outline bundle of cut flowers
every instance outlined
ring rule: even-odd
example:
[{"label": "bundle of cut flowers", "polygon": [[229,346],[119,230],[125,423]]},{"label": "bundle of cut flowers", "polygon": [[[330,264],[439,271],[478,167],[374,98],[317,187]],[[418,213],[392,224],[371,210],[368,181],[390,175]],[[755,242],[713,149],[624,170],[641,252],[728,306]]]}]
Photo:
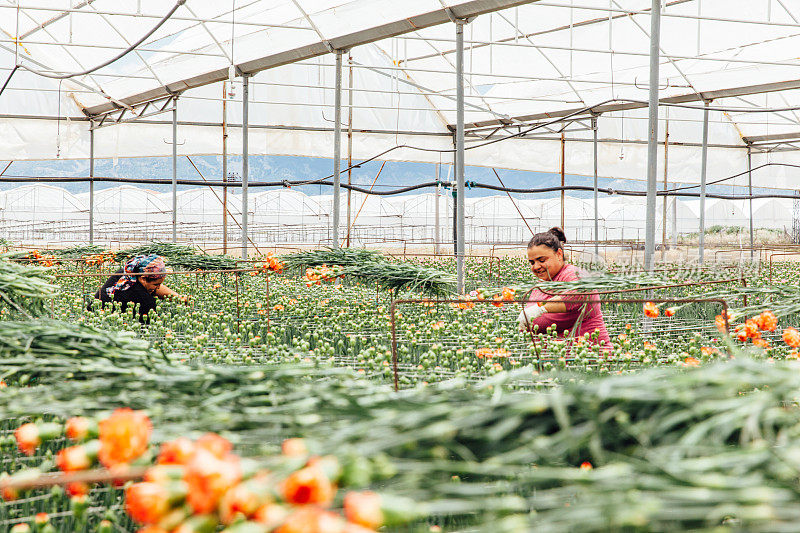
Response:
[{"label": "bundle of cut flowers", "polygon": [[257,268],[260,272],[264,273],[269,272],[281,273],[285,267],[284,263],[277,259],[270,253],[259,260],[263,261],[261,264],[257,263],[254,264],[254,268]]},{"label": "bundle of cut flowers", "polygon": [[344,275],[344,269],[340,266],[335,265],[330,267],[326,265],[322,265],[314,268],[307,268],[303,279],[306,283],[306,286],[319,285],[324,281],[332,281],[339,277]]},{"label": "bundle of cut flowers", "polygon": [[[25,423],[15,430],[16,443],[21,452],[30,456],[44,443],[64,435],[73,444],[57,452],[55,464],[65,476],[103,466],[108,484],[119,486],[123,480],[135,478],[144,480],[125,484],[125,508],[130,518],[142,526],[139,533],[213,533],[223,526],[228,533],[293,533],[297,532],[366,533],[384,525],[400,524],[421,517],[417,506],[406,498],[384,496],[370,491],[340,493],[338,485],[347,482],[347,473],[335,456],[310,456],[303,440],[296,437],[283,442],[280,466],[274,470],[264,468],[256,461],[235,455],[231,442],[216,434],[208,433],[195,440],[183,436],[164,443],[157,449],[149,443],[153,425],[144,412],[121,407],[104,419],[97,421],[82,417],[72,417],[64,423]],[[45,466],[0,475],[3,499],[11,501],[21,497],[20,482],[30,482],[43,475]],[[83,482],[67,483],[67,491],[73,498],[73,513],[85,508],[90,487]],[[20,524],[17,531],[27,531],[26,524]],[[47,515],[35,519],[49,523]]]}]

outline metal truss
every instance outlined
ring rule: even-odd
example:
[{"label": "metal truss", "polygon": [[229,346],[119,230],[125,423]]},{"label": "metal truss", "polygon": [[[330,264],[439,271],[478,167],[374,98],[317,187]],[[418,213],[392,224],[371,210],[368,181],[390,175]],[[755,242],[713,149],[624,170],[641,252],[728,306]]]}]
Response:
[{"label": "metal truss", "polygon": [[119,108],[94,116],[90,116],[93,125],[91,129],[95,130],[100,128],[139,121],[139,120],[172,111],[176,108],[176,101],[179,95],[176,93],[157,99],[133,105],[129,105],[124,108]]},{"label": "metal truss", "polygon": [[[536,138],[575,132],[589,131],[593,130],[591,117],[576,117],[553,124],[550,120],[546,122],[532,121],[517,121],[511,120],[503,124],[487,127],[465,128],[465,135],[483,140],[489,140],[497,136],[504,137],[512,135],[518,138]],[[535,130],[525,133],[525,131],[535,127]]]},{"label": "metal truss", "polygon": [[788,133],[743,137],[743,140],[753,153],[764,153],[783,152],[800,150],[800,132],[790,132]]}]

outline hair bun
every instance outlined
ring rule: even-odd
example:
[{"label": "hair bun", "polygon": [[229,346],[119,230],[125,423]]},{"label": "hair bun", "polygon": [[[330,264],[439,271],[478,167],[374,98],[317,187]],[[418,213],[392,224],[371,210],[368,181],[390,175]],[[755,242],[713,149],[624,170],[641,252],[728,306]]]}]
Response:
[{"label": "hair bun", "polygon": [[567,242],[567,239],[563,229],[559,227],[553,227],[548,230],[548,233],[550,233],[554,235],[559,241],[563,243]]}]

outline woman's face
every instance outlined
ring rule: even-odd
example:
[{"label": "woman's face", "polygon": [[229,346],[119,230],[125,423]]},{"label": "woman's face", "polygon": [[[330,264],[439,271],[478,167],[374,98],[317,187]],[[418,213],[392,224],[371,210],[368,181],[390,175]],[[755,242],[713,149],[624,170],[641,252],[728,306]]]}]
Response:
[{"label": "woman's face", "polygon": [[148,292],[153,293],[163,282],[165,278],[158,278],[154,280],[148,280],[146,276],[139,276],[139,281],[144,287]]},{"label": "woman's face", "polygon": [[531,267],[531,271],[540,279],[546,281],[552,280],[564,266],[563,250],[555,251],[549,247],[544,245],[537,245],[527,249],[527,254]]}]

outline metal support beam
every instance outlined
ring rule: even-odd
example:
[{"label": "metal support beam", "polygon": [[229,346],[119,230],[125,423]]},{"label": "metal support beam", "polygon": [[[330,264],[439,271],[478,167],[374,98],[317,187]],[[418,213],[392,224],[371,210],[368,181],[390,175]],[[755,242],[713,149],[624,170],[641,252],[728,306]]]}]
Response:
[{"label": "metal support beam", "polygon": [[336,61],[335,68],[335,102],[334,125],[334,152],[333,156],[334,160],[333,179],[333,214],[332,218],[333,222],[332,235],[333,245],[336,249],[340,246],[339,239],[340,211],[340,190],[341,136],[341,103],[342,81],[342,50],[335,50]]},{"label": "metal support beam", "polygon": [[243,74],[242,89],[242,140],[243,144],[242,151],[242,248],[242,259],[248,259],[248,250],[247,246],[248,240],[248,189],[249,167],[249,138],[248,134],[249,110],[249,74]]},{"label": "metal support beam", "polygon": [[[227,165],[227,140],[228,136],[227,129],[227,99],[226,88],[227,82],[223,82],[222,87],[222,176],[222,181],[227,183],[227,176],[228,172]],[[228,248],[227,206],[227,187],[223,187],[223,201],[222,222],[223,254],[227,254]]]},{"label": "metal support beam", "polygon": [[177,103],[177,95],[174,99],[172,114],[172,241],[177,243]]},{"label": "metal support beam", "polygon": [[90,146],[89,169],[89,178],[90,176],[89,185],[89,244],[93,244],[94,240],[94,179],[93,181],[95,162],[95,134],[93,126],[93,122],[90,122]]},{"label": "metal support beam", "polygon": [[[600,105],[588,110],[584,107],[552,110],[547,110],[537,113],[506,118],[472,122],[466,125],[469,130],[539,121],[551,121],[556,118],[569,116],[573,118],[595,114],[601,114],[649,107],[645,104],[640,102],[623,102]],[[658,101],[664,104],[678,104],[738,97],[756,94],[800,89],[800,79],[794,78],[787,81],[761,84],[708,91],[693,92],[682,95],[666,97]],[[772,136],[756,136],[745,138],[745,141],[757,142],[764,137],[774,138]],[[653,35],[651,30],[651,44]],[[652,16],[658,16],[660,21],[660,14]]]},{"label": "metal support beam", "polygon": [[[678,197],[673,195],[672,200],[672,235],[673,247],[677,249],[678,243],[678,235],[677,212],[677,205]],[[672,188],[673,190],[677,189],[678,185],[674,184]]]},{"label": "metal support beam", "polygon": [[[666,259],[667,237],[667,206],[669,198],[665,195],[662,199],[662,238],[661,242],[662,248],[661,259],[664,263]],[[669,116],[667,111],[665,119],[664,153],[664,163],[663,188],[665,192],[668,190],[668,150],[669,128]]]},{"label": "metal support beam", "polygon": [[[560,169],[561,187],[565,187],[565,134],[562,130],[561,135]],[[560,206],[561,210],[560,217],[560,225],[563,230],[565,226],[565,190],[562,188],[560,195]]]},{"label": "metal support beam", "polygon": [[[322,39],[287,50],[283,50],[273,54],[236,64],[237,71],[251,75],[261,71],[324,55],[331,52],[329,46],[336,50],[348,50],[357,46],[421,30],[425,28],[448,23],[453,16],[460,19],[469,19],[479,15],[535,2],[537,0],[468,0],[449,7],[441,6],[426,12],[419,12],[415,14],[405,14],[382,24],[326,40]],[[87,108],[84,112],[90,117],[124,105],[132,105],[166,96],[171,92],[182,92],[186,90],[222,81],[228,79],[228,66],[173,82],[121,99],[119,103],[108,102]]]},{"label": "metal support beam", "polygon": [[438,255],[440,250],[439,247],[439,242],[441,238],[440,225],[440,208],[439,204],[440,190],[440,186],[439,182],[440,178],[440,164],[436,164],[435,169],[435,178],[437,183],[434,191],[435,197],[434,215],[435,213],[434,228],[434,254]]},{"label": "metal support beam", "polygon": [[458,294],[464,294],[465,286],[465,266],[464,262],[465,242],[465,167],[464,108],[464,95],[463,32],[465,21],[461,20],[455,20],[456,30],[456,141],[455,175],[457,186],[456,211],[457,232],[456,238],[457,286]]},{"label": "metal support beam", "polygon": [[594,248],[595,260],[599,260],[599,212],[598,189],[598,142],[597,117],[592,117],[593,143],[593,155],[594,185],[594,239],[595,243]]},{"label": "metal support beam", "polygon": [[703,131],[701,155],[701,166],[700,201],[699,214],[700,218],[699,231],[699,256],[698,254],[699,263],[702,265],[704,261],[704,245],[705,223],[706,178],[707,168],[708,129],[709,111],[708,109],[709,101],[705,101],[705,106],[703,118]]},{"label": "metal support beam", "polygon": [[652,0],[650,38],[649,89],[648,147],[647,170],[646,232],[645,237],[644,268],[648,271],[652,270],[655,238],[655,227],[657,164],[657,135],[658,113],[659,64],[660,30],[660,0]]},{"label": "metal support beam", "polygon": [[754,260],[754,229],[752,187],[752,157],[750,145],[748,147],[747,151],[748,173],[748,193],[749,197],[748,201],[749,205],[749,218],[750,240],[750,259],[752,263]]},{"label": "metal support beam", "polygon": [[[352,155],[353,133],[353,74],[352,55],[348,54],[349,77],[348,82],[348,141],[347,145],[348,157],[348,185],[352,185]],[[351,240],[350,234],[351,218],[351,211],[352,191],[349,187],[347,190],[347,222],[346,247],[350,248]]]}]

